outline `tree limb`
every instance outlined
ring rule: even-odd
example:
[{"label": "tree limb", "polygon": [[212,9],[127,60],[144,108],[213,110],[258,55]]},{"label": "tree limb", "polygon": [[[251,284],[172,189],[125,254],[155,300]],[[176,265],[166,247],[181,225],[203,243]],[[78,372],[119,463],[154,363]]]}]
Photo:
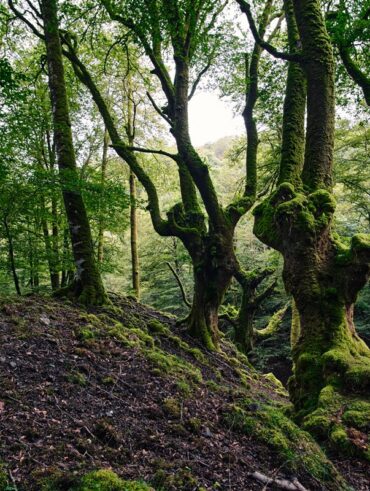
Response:
[{"label": "tree limb", "polygon": [[173,154],[162,150],[153,149],[149,149],[140,147],[132,146],[134,147],[127,147],[127,149],[131,151],[144,153],[157,154],[165,156],[177,162],[179,158],[177,154]]},{"label": "tree limb", "polygon": [[174,268],[171,264],[170,262],[166,262],[167,265],[173,274],[177,282],[181,292],[183,301],[187,307],[192,308],[192,304],[191,303],[187,298],[185,290],[181,280],[179,276]]},{"label": "tree limb", "polygon": [[154,108],[157,113],[171,126],[172,126],[172,123],[170,119],[164,113],[158,106],[149,92],[147,90],[146,94]]},{"label": "tree limb", "polygon": [[344,66],[349,75],[357,85],[359,85],[363,92],[365,100],[368,106],[370,106],[370,78],[365,75],[355,63],[351,57],[348,48],[342,45],[338,46],[340,56],[342,60]]},{"label": "tree limb", "polygon": [[251,12],[249,3],[244,0],[236,0],[239,5],[241,10],[247,17],[250,28],[256,42],[259,45],[273,56],[277,58],[286,60],[291,61],[299,62],[303,60],[302,54],[298,53],[287,53],[278,51],[274,46],[263,40],[260,36]]}]

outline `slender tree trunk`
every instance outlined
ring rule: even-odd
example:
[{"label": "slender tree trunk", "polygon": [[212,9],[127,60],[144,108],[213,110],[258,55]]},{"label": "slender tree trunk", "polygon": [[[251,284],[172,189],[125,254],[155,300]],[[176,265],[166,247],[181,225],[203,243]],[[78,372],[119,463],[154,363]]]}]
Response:
[{"label": "slender tree trunk", "polygon": [[51,200],[52,226],[51,247],[52,259],[52,263],[51,279],[52,289],[55,291],[60,288],[60,279],[59,270],[60,266],[59,251],[59,237],[58,216],[58,212],[57,201],[56,197],[53,192]]},{"label": "slender tree trunk", "polygon": [[[130,169],[129,183],[130,193],[130,237],[131,253],[132,275],[132,287],[137,299],[140,300],[140,268],[138,248],[138,230],[137,201],[136,178],[132,170]],[[131,74],[129,74],[127,81],[127,121],[126,130],[129,146],[133,146],[135,135],[135,120],[132,84]]]},{"label": "slender tree trunk", "polygon": [[43,196],[41,199],[41,211],[42,215],[41,220],[41,226],[44,239],[45,249],[49,270],[51,287],[54,292],[60,288],[59,277],[59,273],[56,269],[57,265],[55,263],[55,252],[53,246],[53,237],[54,236],[50,237],[49,229],[46,217],[45,216],[46,212],[46,208]]},{"label": "slender tree trunk", "polygon": [[136,178],[133,172],[130,170],[130,236],[131,250],[132,272],[132,285],[137,299],[140,300],[140,269],[138,249],[138,227],[137,210],[136,201],[137,197],[136,186]]},{"label": "slender tree trunk", "polygon": [[90,226],[81,193],[77,186],[78,176],[72,138],[71,125],[69,115],[68,100],[66,91],[62,53],[57,16],[57,7],[56,0],[42,0],[41,7],[44,22],[45,40],[49,74],[49,84],[53,113],[54,134],[58,167],[62,184],[62,193],[69,225],[73,253],[76,269],[76,276],[73,288],[69,288],[67,293],[85,304],[103,304],[107,299],[99,272],[95,261]]},{"label": "slender tree trunk", "polygon": [[62,259],[62,268],[61,283],[61,287],[64,288],[67,286],[68,266],[69,246],[69,242],[68,238],[69,234],[68,228],[65,228],[63,232],[63,238]]},{"label": "slender tree trunk", "polygon": [[[103,147],[101,167],[101,179],[102,199],[104,199],[104,190],[106,177],[107,165],[107,160],[109,140],[109,135],[107,129],[104,130]],[[99,217],[98,240],[98,261],[101,265],[103,261],[104,245],[104,217],[100,209],[99,211]]]},{"label": "slender tree trunk", "polygon": [[12,236],[6,216],[3,220],[4,227],[8,243],[8,249],[9,261],[12,274],[15,287],[16,291],[18,295],[21,295],[21,291],[20,287],[19,280],[16,270],[14,253],[13,240]]},{"label": "slender tree trunk", "polygon": [[[58,202],[57,197],[56,190],[53,189],[51,199],[51,210],[52,222],[51,247],[52,261],[51,280],[52,290],[57,291],[60,287],[60,277],[59,272],[60,268],[59,247],[59,238],[58,215]],[[54,145],[52,145],[51,137],[49,129],[47,129],[46,134],[47,146],[49,158],[50,168],[53,173],[56,167],[55,152]]]},{"label": "slender tree trunk", "polygon": [[249,272],[245,272],[238,268],[234,275],[242,288],[242,299],[237,319],[235,325],[235,340],[238,347],[241,351],[246,353],[253,349],[255,340],[254,319],[257,311],[262,302],[272,293],[276,285],[276,280],[271,283],[260,291],[256,291],[264,280],[275,271],[269,267],[263,270],[254,270]]}]

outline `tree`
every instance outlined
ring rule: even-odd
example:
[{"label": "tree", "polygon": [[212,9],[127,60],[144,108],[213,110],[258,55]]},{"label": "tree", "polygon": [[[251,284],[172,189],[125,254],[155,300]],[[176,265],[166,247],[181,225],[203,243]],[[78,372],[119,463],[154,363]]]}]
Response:
[{"label": "tree", "polygon": [[[111,18],[122,26],[124,32],[130,30],[154,66],[153,73],[157,76],[167,103],[161,110],[150,95],[153,105],[168,124],[176,142],[178,153],[172,154],[163,151],[130,147],[120,135],[115,122],[102,94],[87,67],[77,53],[78,42],[70,36],[64,35],[64,54],[72,63],[76,74],[89,90],[100,112],[109,133],[112,144],[118,155],[127,163],[147,192],[150,212],[155,230],[161,235],[178,237],[183,242],[193,261],[194,275],[194,296],[188,322],[189,332],[201,339],[206,346],[213,349],[218,347],[218,310],[236,267],[233,240],[234,229],[240,218],[253,204],[255,197],[254,173],[250,172],[244,194],[224,209],[220,204],[208,168],[194,149],[189,136],[188,117],[188,101],[194,92],[201,76],[212,61],[217,47],[218,37],[214,38],[215,46],[205,49],[207,65],[198,73],[191,87],[189,68],[195,66],[196,57],[211,38],[210,34],[222,9],[217,2],[209,0],[196,9],[192,2],[154,2],[150,0],[133,4],[129,2],[119,6],[108,2],[103,2]],[[181,195],[182,200],[169,211],[165,220],[161,217],[157,190],[135,155],[134,151],[154,152],[172,158],[178,167]],[[164,62],[164,37],[171,44],[176,74],[172,81],[169,69]],[[207,213],[208,225],[198,199],[198,190]],[[131,15],[134,11],[137,16],[134,21]]]},{"label": "tree", "polygon": [[[55,147],[62,189],[63,199],[68,221],[76,272],[76,276],[74,282],[64,290],[59,291],[59,294],[69,294],[76,298],[82,303],[98,305],[106,302],[107,299],[99,272],[95,261],[90,227],[85,207],[78,184],[79,181],[73,144],[62,56],[62,52],[57,15],[57,5],[55,0],[41,2],[41,14],[44,26],[44,35],[36,34],[44,39],[45,43],[49,74],[49,82],[50,94],[53,111],[53,120]],[[10,6],[17,16],[29,24],[25,17],[15,8],[13,2],[9,1]]]},{"label": "tree", "polygon": [[[334,134],[334,63],[332,43],[327,32],[319,1],[305,0],[294,0],[294,15],[303,52],[291,51],[289,56],[278,54],[302,67],[307,83],[307,124],[304,141],[302,131],[287,127],[295,116],[299,128],[303,128],[302,98],[296,96],[288,78],[285,102],[283,144],[291,158],[285,159],[283,151],[280,166],[280,180],[277,189],[255,209],[255,232],[258,238],[281,253],[284,259],[283,277],[286,289],[293,297],[299,316],[299,337],[296,333],[293,352],[294,374],[289,383],[290,394],[298,415],[302,418],[313,412],[315,417],[323,414],[325,404],[333,404],[333,399],[325,399],[326,394],[337,391],[337,400],[347,392],[366,393],[369,387],[370,351],[356,333],[353,318],[354,305],[358,293],[368,280],[370,272],[370,243],[368,235],[358,234],[352,237],[349,246],[340,241],[333,228],[333,217],[336,205],[332,192]],[[303,91],[303,81],[298,71],[294,87],[301,86]],[[305,144],[303,167],[300,157]],[[285,7],[288,12],[290,2],[286,2]],[[292,25],[288,23],[288,28],[292,35]]]}]

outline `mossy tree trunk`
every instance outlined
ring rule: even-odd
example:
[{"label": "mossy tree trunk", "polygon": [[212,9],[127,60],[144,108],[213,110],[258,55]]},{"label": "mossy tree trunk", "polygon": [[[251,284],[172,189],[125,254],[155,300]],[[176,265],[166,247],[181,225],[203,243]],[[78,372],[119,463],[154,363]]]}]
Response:
[{"label": "mossy tree trunk", "polygon": [[190,334],[201,340],[204,345],[210,349],[218,349],[219,345],[218,313],[225,294],[230,284],[235,269],[236,261],[232,241],[232,232],[225,242],[225,237],[216,234],[198,239],[199,243],[195,245],[196,241],[184,242],[192,259],[193,265],[194,291],[192,304],[188,319],[188,326]]},{"label": "mossy tree trunk", "polygon": [[[60,277],[59,272],[60,268],[59,247],[59,236],[58,213],[58,204],[57,193],[53,190],[51,197],[51,258],[52,266],[50,274],[52,290],[55,291],[60,288]],[[49,128],[47,126],[46,131],[47,152],[49,163],[50,172],[54,172],[56,165],[55,146],[52,141]]]},{"label": "mossy tree trunk", "polygon": [[[130,199],[130,235],[131,257],[132,287],[137,300],[140,300],[140,267],[138,243],[139,232],[138,225],[137,198],[137,188],[136,177],[133,171],[130,169],[129,179]],[[136,108],[134,104],[134,97],[131,72],[129,71],[126,78],[127,115],[126,130],[127,140],[130,147],[134,145],[136,125]]]},{"label": "mossy tree trunk", "polygon": [[235,335],[235,342],[237,346],[242,352],[247,353],[253,349],[255,340],[254,319],[257,311],[262,302],[271,294],[276,285],[275,281],[260,291],[256,291],[265,278],[272,274],[274,270],[266,268],[264,271],[254,271],[247,273],[240,270],[236,272],[235,276],[242,288],[242,299],[238,315],[234,323]]},{"label": "mossy tree trunk", "polygon": [[[282,182],[269,198],[255,209],[255,233],[263,242],[281,252],[284,259],[283,277],[286,289],[293,297],[299,318],[294,320],[299,329],[294,334],[293,360],[294,372],[289,384],[290,396],[301,419],[316,410],[323,416],[327,402],[323,397],[328,386],[342,394],[366,394],[370,387],[370,351],[357,335],[353,321],[353,310],[358,292],[366,283],[370,274],[370,238],[360,234],[353,237],[350,246],[343,245],[333,231],[332,222],[336,203],[331,193],[334,134],[334,63],[331,43],[326,30],[319,0],[294,0],[294,11],[302,47],[302,66],[307,83],[307,124],[304,161],[302,166],[297,157],[302,154],[301,149],[304,143],[302,131],[286,131],[284,144],[291,159],[282,156],[280,177]],[[292,81],[288,79],[285,108],[284,127],[291,120],[291,112],[303,122],[302,98],[294,95],[299,85],[304,95],[304,83],[299,70],[295,70],[295,92],[289,88]]]},{"label": "mossy tree trunk", "polygon": [[63,200],[69,225],[74,260],[76,268],[76,277],[71,287],[67,291],[60,291],[61,294],[67,293],[85,304],[101,304],[106,301],[106,297],[99,271],[95,262],[90,226],[81,193],[78,184],[78,176],[72,138],[71,125],[69,116],[68,101],[66,90],[62,54],[57,15],[57,5],[55,0],[45,0],[40,3],[44,25],[44,33],[49,75],[49,84],[53,115],[54,136],[57,161],[62,187]]}]

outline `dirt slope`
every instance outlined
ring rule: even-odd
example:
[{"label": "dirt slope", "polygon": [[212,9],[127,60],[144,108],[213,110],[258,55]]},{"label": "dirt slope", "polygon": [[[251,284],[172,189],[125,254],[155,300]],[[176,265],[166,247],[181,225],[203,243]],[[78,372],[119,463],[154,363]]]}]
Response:
[{"label": "dirt slope", "polygon": [[[299,481],[307,490],[347,489],[347,485],[308,434],[299,430],[285,415],[288,405],[283,389],[271,379],[259,375],[225,341],[223,354],[205,353],[175,325],[175,321],[129,299],[113,296],[113,307],[87,312],[79,307],[43,297],[32,296],[24,299],[4,299],[0,306],[0,460],[3,464],[0,476],[0,490],[72,490],[76,480],[86,472],[97,469],[111,469],[125,479],[146,481],[156,490],[256,490],[267,489],[251,475],[255,470],[271,477]],[[339,468],[352,489],[369,490],[365,464],[352,460],[339,463]]]}]

